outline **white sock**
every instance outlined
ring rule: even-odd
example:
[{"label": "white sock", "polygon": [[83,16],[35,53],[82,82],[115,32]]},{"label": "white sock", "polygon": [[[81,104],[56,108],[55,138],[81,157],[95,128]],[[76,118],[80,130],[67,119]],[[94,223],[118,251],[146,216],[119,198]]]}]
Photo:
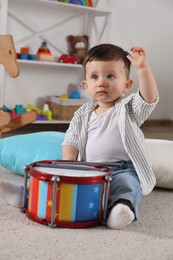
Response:
[{"label": "white sock", "polygon": [[113,207],[109,215],[107,222],[107,226],[112,229],[115,229],[119,230],[124,228],[128,225],[133,221],[135,217],[133,211],[126,205],[119,203]]},{"label": "white sock", "polygon": [[6,181],[0,180],[0,199],[7,203],[8,204],[14,207],[21,207],[22,205],[23,191],[23,187],[24,186],[20,185],[19,186]]}]

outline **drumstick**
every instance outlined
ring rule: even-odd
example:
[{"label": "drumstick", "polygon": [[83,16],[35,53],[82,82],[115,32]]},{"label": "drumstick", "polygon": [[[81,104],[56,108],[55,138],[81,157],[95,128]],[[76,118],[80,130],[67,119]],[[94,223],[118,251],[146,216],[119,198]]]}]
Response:
[{"label": "drumstick", "polygon": [[58,164],[60,163],[51,163],[53,164],[46,163],[48,164],[44,163],[36,163],[35,166],[40,167],[54,168],[67,169],[80,170],[91,171],[95,170],[96,171],[101,171],[106,172],[109,170],[106,168],[93,168],[95,167],[91,168],[87,167],[87,165],[78,165],[67,163],[69,164],[64,163]]},{"label": "drumstick", "polygon": [[121,164],[121,162],[117,161],[119,162],[91,162],[75,161],[52,161],[53,166],[54,165],[58,165],[57,166],[62,164],[63,165],[76,165],[76,166],[80,165],[85,166],[104,166],[106,165],[108,167],[114,167]]},{"label": "drumstick", "polygon": [[56,161],[52,163],[54,164],[58,164],[56,165],[63,164],[77,165],[92,166],[103,166],[110,167],[114,167],[121,164],[121,162],[120,161],[114,162],[92,162],[76,161],[62,161],[58,162]]}]

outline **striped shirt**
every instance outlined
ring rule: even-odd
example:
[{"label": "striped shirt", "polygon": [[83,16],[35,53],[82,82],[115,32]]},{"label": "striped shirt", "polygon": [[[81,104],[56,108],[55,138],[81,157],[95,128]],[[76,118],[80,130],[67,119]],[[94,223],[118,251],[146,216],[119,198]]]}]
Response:
[{"label": "striped shirt", "polygon": [[[140,95],[138,91],[136,94],[132,94],[125,98],[120,99],[116,102],[116,106],[118,119],[118,125],[123,145],[126,151],[134,166],[139,178],[143,195],[147,195],[151,192],[155,185],[156,181],[151,165],[146,155],[145,146],[145,141],[144,136],[142,132],[139,128],[143,123],[149,116],[155,107],[159,100],[158,96],[154,103],[147,103]],[[70,123],[69,127],[67,131],[62,145],[68,145],[73,146],[79,151],[78,158],[80,161],[84,160],[84,156],[85,148],[87,140],[87,134],[88,124],[89,118],[97,103],[93,100],[90,100],[79,108],[74,114],[74,116]]]}]

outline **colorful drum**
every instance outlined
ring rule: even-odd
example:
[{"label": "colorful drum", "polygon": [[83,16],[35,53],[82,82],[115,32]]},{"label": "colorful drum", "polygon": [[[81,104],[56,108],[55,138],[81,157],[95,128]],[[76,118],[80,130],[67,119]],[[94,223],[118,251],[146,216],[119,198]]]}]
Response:
[{"label": "colorful drum", "polygon": [[76,161],[76,164],[68,162],[68,165],[62,161],[38,161],[40,162],[35,162],[30,165],[25,167],[25,189],[23,201],[23,208],[26,212],[27,216],[34,221],[44,224],[50,225],[52,227],[56,226],[72,228],[80,228],[96,226],[105,221],[107,205],[111,176],[111,171],[109,168],[102,166],[95,166],[79,165]]}]

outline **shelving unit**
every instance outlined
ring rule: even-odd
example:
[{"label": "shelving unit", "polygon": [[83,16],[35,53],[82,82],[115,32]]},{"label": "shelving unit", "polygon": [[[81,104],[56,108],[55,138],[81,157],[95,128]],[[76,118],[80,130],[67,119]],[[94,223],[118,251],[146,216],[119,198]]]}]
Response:
[{"label": "shelving unit", "polygon": [[[83,24],[83,33],[89,35],[91,41],[93,35],[92,35],[92,29],[98,42],[94,42],[94,44],[99,43],[102,37],[106,27],[110,13],[110,10],[106,10],[95,7],[89,7],[71,4],[63,3],[57,1],[49,0],[10,0],[9,5],[8,15],[14,20],[31,32],[31,35],[24,37],[19,40],[15,41],[16,46],[20,45],[37,37],[43,38],[42,35],[44,35],[44,40],[46,40],[49,44],[51,46],[57,51],[63,52],[63,50],[57,48],[57,45],[55,45],[51,42],[47,38],[45,34],[56,30],[61,26],[68,22],[72,22],[77,16],[80,18],[84,18],[82,22]],[[18,4],[18,6],[23,6],[23,10],[24,9],[29,6],[33,6],[36,8],[41,8],[50,9],[52,13],[52,11],[58,12],[58,16],[63,13],[61,20],[57,22],[57,18],[55,23],[50,26],[46,24],[46,28],[40,30],[36,30],[29,22],[24,20],[22,16],[20,19],[19,13],[15,14],[13,10],[9,7],[15,4]],[[97,18],[102,18],[102,23],[101,25],[96,22]],[[110,7],[109,0],[105,1],[104,0],[104,4]],[[99,1],[94,1],[97,7]],[[67,16],[64,12],[68,12]],[[48,17],[45,18],[48,20]],[[67,33],[70,34],[71,32]],[[69,32],[69,26],[68,29]]]},{"label": "shelving unit", "polygon": [[33,122],[33,124],[51,124],[49,123],[54,124],[69,124],[70,121],[66,120],[61,121],[63,120],[58,120],[54,119],[50,121],[46,121],[38,120]]},{"label": "shelving unit", "polygon": [[[49,47],[53,55],[57,57],[63,53],[67,53],[68,49],[66,40],[66,36],[70,34],[75,35],[88,35],[89,37],[90,47],[103,41],[106,32],[106,28],[109,23],[110,11],[110,0],[104,1],[106,0],[93,0],[94,7],[89,7],[63,3],[53,0],[1,0],[6,2],[7,9],[6,14],[8,22],[8,27],[7,32],[13,35],[16,50],[19,51],[21,47],[28,46],[31,50],[35,54],[42,41],[47,41]],[[19,77],[14,80],[5,75],[4,85],[1,89],[1,102],[12,108],[16,104],[22,103],[24,106],[30,103],[35,106],[42,107],[44,100],[44,96],[57,94],[68,92],[69,88],[79,84],[83,77],[82,65],[72,64],[63,64],[56,62],[28,61],[27,60],[18,60],[21,72]],[[53,120],[52,123],[64,123]],[[45,123],[50,123],[49,121]]]}]

